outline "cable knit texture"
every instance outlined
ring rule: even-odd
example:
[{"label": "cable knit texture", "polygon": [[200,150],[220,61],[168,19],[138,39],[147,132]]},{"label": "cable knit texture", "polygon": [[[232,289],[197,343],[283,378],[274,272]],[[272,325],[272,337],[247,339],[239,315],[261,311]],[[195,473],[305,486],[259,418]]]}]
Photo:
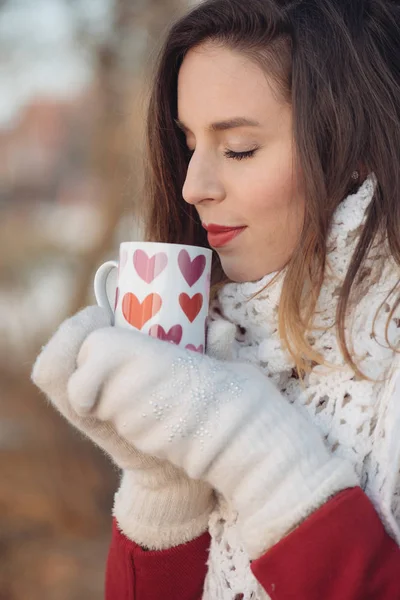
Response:
[{"label": "cable knit texture", "polygon": [[[400,385],[397,378],[400,368],[399,356],[390,349],[385,340],[385,325],[396,294],[385,301],[386,296],[398,282],[400,271],[384,246],[373,245],[364,265],[359,293],[352,299],[351,317],[347,324],[347,340],[353,343],[354,351],[362,372],[381,381],[377,383],[359,380],[351,368],[346,365],[339,347],[334,324],[339,293],[373,196],[374,179],[371,175],[357,192],[347,197],[339,206],[334,216],[328,243],[328,268],[318,302],[314,324],[324,329],[310,331],[310,340],[314,348],[330,363],[335,365],[335,371],[316,365],[305,379],[304,391],[296,375],[295,364],[281,343],[278,332],[278,308],[284,273],[267,289],[263,290],[276,274],[269,274],[257,283],[227,284],[221,291],[211,311],[208,338],[208,353],[221,359],[246,361],[258,365],[277,387],[288,402],[298,407],[319,429],[332,453],[351,462],[359,477],[363,488],[374,504],[389,533],[400,543]],[[203,600],[258,600],[269,598],[253,576],[237,523],[237,512],[221,495],[217,508],[210,517],[209,528],[212,539]],[[400,339],[400,314],[397,308],[388,328],[388,339],[398,349]],[[380,308],[374,329],[373,319]]]}]

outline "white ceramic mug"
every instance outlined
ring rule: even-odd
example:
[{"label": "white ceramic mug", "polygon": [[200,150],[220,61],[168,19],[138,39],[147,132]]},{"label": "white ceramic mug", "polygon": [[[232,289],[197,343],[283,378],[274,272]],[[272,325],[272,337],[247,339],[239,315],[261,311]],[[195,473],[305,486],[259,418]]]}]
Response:
[{"label": "white ceramic mug", "polygon": [[195,351],[204,352],[210,288],[212,251],[201,247],[176,244],[149,242],[125,242],[120,245],[119,261],[107,261],[97,271],[94,282],[94,288],[97,304],[112,311],[115,326],[135,328],[151,336],[178,344]]}]

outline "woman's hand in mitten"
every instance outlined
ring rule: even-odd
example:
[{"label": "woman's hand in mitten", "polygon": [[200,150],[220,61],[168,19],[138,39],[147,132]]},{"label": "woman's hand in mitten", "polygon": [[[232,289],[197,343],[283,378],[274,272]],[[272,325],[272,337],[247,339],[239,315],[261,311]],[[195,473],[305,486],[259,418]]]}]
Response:
[{"label": "woman's hand in mitten", "polygon": [[106,327],[91,334],[82,345],[77,361],[77,369],[68,382],[69,401],[77,413],[111,423],[122,437],[146,453],[170,461],[195,479],[203,479],[223,494],[237,511],[243,541],[252,559],[258,557],[335,493],[358,483],[352,466],[328,452],[315,426],[282,396],[274,386],[256,367],[236,362],[223,362],[144,335],[139,332]]},{"label": "woman's hand in mitten", "polygon": [[[53,405],[71,424],[82,432],[111,457],[114,463],[124,470],[121,486],[115,497],[114,513],[121,528],[126,535],[141,545],[156,549],[173,546],[197,537],[207,528],[208,517],[215,503],[211,487],[203,482],[192,480],[180,469],[167,462],[142,453],[124,438],[119,435],[111,421],[98,419],[93,415],[79,415],[69,401],[67,386],[77,367],[77,362],[82,346],[88,335],[97,330],[111,325],[110,315],[104,309],[96,306],[87,308],[63,323],[42,351],[36,361],[32,373],[32,380],[47,396]],[[106,351],[107,357],[90,375],[90,382],[82,378],[83,396],[88,385],[96,385],[108,378],[109,372],[123,368],[128,360],[137,354],[132,347],[130,356],[116,351],[113,347]]]}]

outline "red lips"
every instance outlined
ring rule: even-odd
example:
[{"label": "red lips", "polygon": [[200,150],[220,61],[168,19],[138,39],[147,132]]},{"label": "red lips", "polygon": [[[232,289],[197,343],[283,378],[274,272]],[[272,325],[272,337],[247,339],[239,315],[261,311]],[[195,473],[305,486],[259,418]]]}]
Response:
[{"label": "red lips", "polygon": [[247,227],[243,226],[226,226],[214,224],[207,224],[209,225],[202,224],[208,233],[208,240],[211,247],[218,248],[223,247],[239,235]]},{"label": "red lips", "polygon": [[241,229],[244,227],[242,226],[226,226],[213,224],[209,224],[207,225],[203,224],[203,227],[209,232],[213,234],[216,234],[237,229]]}]

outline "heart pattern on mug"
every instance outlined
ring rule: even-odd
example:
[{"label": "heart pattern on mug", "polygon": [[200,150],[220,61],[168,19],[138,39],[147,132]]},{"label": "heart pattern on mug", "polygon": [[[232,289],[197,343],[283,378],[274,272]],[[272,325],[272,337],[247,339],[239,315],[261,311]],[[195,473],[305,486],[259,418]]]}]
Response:
[{"label": "heart pattern on mug", "polygon": [[155,325],[150,328],[149,333],[150,336],[179,345],[181,341],[183,333],[182,326],[178,324],[170,328],[167,333],[161,325]]},{"label": "heart pattern on mug", "polygon": [[200,353],[202,353],[204,352],[204,348],[203,345],[201,345],[197,347],[196,346],[192,344],[189,344],[185,346],[186,349]]},{"label": "heart pattern on mug", "polygon": [[195,320],[199,313],[203,305],[203,295],[200,293],[196,294],[191,298],[187,293],[181,293],[179,296],[179,303],[183,311],[191,323]]},{"label": "heart pattern on mug", "polygon": [[138,329],[141,330],[145,323],[157,314],[161,308],[162,304],[162,299],[158,294],[154,293],[148,295],[141,303],[133,293],[129,292],[124,295],[122,303],[122,310],[124,317],[129,324]]},{"label": "heart pattern on mug", "polygon": [[134,266],[138,274],[146,283],[150,284],[166,268],[168,261],[167,255],[164,253],[158,253],[149,258],[147,254],[142,250],[139,249],[134,252],[133,259]]},{"label": "heart pattern on mug", "polygon": [[185,250],[181,250],[178,257],[178,261],[179,267],[183,276],[190,287],[191,287],[199,280],[203,273],[206,265],[206,257],[203,255],[199,255],[192,260],[191,259],[188,252]]}]

